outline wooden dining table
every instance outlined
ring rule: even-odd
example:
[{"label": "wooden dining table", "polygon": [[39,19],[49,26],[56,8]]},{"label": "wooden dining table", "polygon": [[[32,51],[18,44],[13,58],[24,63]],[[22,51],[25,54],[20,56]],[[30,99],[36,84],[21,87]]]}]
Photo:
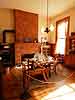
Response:
[{"label": "wooden dining table", "polygon": [[[33,59],[29,59],[28,62],[23,63],[23,67],[24,65],[23,70],[23,82],[24,88],[29,88],[30,87],[30,83],[32,79],[35,80],[48,82],[48,81],[51,76],[52,71],[55,72],[56,75],[56,62],[52,61],[53,62],[45,61],[34,61]],[[41,80],[35,79],[35,76],[39,76],[37,75],[42,75],[43,77],[43,81],[41,77]],[[33,64],[33,65],[32,66],[32,64]]]}]

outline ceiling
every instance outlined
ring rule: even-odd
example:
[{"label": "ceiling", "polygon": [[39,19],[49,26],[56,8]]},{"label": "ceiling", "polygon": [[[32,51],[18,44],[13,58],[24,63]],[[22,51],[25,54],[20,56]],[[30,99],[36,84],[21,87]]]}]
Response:
[{"label": "ceiling", "polygon": [[[39,14],[44,15],[48,14],[47,13],[47,1],[45,0],[0,0],[0,8],[7,8],[18,9],[30,12]],[[49,16],[56,16],[58,14],[62,13],[64,11],[69,9],[70,8],[74,7],[75,5],[75,0],[48,0],[48,12]]]}]

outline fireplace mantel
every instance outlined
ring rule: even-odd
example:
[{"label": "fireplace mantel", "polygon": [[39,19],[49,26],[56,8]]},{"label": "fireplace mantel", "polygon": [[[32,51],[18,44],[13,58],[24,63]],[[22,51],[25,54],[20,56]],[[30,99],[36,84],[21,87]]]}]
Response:
[{"label": "fireplace mantel", "polygon": [[21,56],[24,54],[30,54],[35,53],[38,49],[39,47],[40,49],[40,43],[15,43],[15,63],[18,64],[16,63],[21,63]]}]

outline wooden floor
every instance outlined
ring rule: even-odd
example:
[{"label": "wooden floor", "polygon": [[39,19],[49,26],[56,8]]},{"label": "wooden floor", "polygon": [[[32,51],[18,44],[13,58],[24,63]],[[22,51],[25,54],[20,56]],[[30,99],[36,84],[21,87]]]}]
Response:
[{"label": "wooden floor", "polygon": [[[5,72],[2,76],[2,90],[3,98],[4,100],[75,100],[75,68],[74,70],[64,67],[64,65],[60,65],[60,63],[57,67],[57,74],[53,73],[52,71],[51,76],[46,83],[45,81],[44,81],[41,75],[40,78],[41,76],[40,80],[38,76],[37,79],[37,81],[32,80],[29,85],[29,89],[26,91],[28,92],[27,94],[25,89],[24,91],[23,85],[22,70],[20,67],[19,69],[14,67],[10,69],[11,68],[7,68],[6,67]],[[25,91],[25,98],[23,99],[22,96],[22,95]]]}]

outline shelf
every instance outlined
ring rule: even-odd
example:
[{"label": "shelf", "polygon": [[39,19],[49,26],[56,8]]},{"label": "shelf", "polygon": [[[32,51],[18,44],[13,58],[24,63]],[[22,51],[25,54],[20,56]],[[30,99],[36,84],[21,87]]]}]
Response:
[{"label": "shelf", "polygon": [[70,54],[75,54],[75,35],[71,35],[73,36],[70,36],[70,42],[69,40],[70,46],[69,44]]}]

